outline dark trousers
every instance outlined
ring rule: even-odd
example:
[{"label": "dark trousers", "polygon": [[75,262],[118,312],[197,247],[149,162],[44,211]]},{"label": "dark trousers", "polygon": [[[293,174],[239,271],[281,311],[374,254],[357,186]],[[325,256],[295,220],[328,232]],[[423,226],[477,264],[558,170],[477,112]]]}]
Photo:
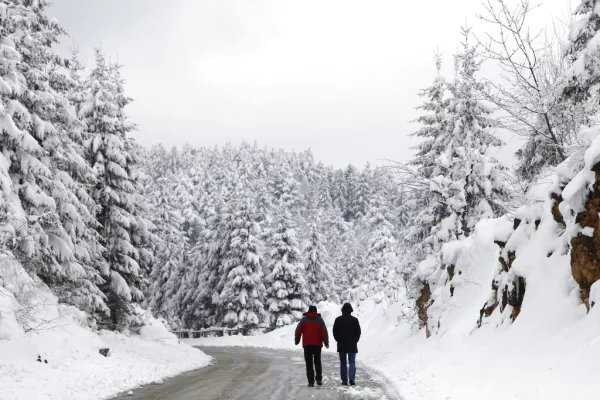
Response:
[{"label": "dark trousers", "polygon": [[[304,354],[306,365],[306,369],[308,382],[314,384],[315,380],[315,369],[316,371],[316,381],[321,383],[322,379],[321,349],[321,346],[305,346],[304,349]],[[313,361],[314,363],[314,369],[313,366]]]},{"label": "dark trousers", "polygon": [[356,353],[349,353],[339,352],[340,364],[340,375],[343,382],[348,382],[348,363],[349,365],[349,375],[350,381],[354,381],[356,374]]}]

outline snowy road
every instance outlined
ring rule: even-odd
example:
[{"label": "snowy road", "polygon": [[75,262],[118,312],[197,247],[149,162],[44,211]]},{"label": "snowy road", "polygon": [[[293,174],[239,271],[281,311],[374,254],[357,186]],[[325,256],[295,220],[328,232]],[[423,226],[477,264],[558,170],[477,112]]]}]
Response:
[{"label": "snowy road", "polygon": [[301,399],[397,399],[394,395],[386,394],[382,388],[381,381],[370,375],[358,365],[357,387],[341,387],[338,375],[338,363],[336,354],[323,354],[323,363],[324,385],[321,387],[307,388],[303,355],[300,351],[294,352],[263,349],[238,348],[232,347],[224,348],[208,347],[201,350],[215,358],[214,365],[202,369],[184,374],[166,381],[162,384],[153,384],[134,390],[132,394],[124,394],[112,400],[209,400],[217,399],[228,400],[241,399],[282,400]]}]

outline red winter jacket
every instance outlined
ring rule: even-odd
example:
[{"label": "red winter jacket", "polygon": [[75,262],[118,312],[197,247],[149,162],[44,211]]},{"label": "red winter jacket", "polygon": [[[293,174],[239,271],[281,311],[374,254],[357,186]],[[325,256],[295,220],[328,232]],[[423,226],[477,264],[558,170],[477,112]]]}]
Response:
[{"label": "red winter jacket", "polygon": [[324,343],[327,347],[329,345],[328,332],[325,324],[320,314],[313,312],[307,312],[296,327],[295,334],[295,342],[297,345],[300,341],[301,336],[302,338],[302,343],[303,347],[312,346],[317,346],[322,347]]}]

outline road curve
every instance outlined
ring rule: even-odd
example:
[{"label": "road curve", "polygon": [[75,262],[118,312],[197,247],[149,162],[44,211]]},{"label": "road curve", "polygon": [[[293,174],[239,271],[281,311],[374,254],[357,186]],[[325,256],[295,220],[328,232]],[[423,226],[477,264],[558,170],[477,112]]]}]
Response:
[{"label": "road curve", "polygon": [[200,349],[215,358],[211,366],[172,378],[160,384],[151,384],[133,390],[133,394],[123,394],[111,400],[245,400],[363,399],[391,400],[398,399],[395,395],[384,391],[381,380],[369,374],[359,366],[357,374],[357,387],[344,387],[340,385],[338,361],[334,354],[323,353],[323,387],[308,388],[306,378],[302,351],[283,351],[234,347],[223,348],[207,347]]}]

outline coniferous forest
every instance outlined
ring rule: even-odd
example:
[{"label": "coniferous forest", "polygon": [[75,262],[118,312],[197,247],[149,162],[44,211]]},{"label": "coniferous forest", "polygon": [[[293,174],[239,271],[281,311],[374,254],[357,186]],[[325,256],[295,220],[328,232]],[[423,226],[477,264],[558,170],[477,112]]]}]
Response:
[{"label": "coniferous forest", "polygon": [[[76,51],[66,57],[54,49],[66,37],[64,29],[47,14],[47,0],[13,0],[0,2],[0,247],[20,262],[30,275],[49,288],[63,302],[81,309],[92,327],[120,330],[138,328],[141,324],[137,304],[166,319],[172,328],[195,329],[212,326],[238,327],[249,330],[295,323],[309,305],[323,301],[356,302],[369,298],[380,304],[403,303],[406,320],[418,327],[418,300],[425,283],[417,268],[442,269],[441,252],[443,244],[471,236],[478,221],[503,216],[532,201],[526,191],[571,156],[573,168],[583,168],[585,144],[577,136],[581,128],[593,126],[598,108],[598,52],[595,36],[599,30],[596,0],[583,0],[576,11],[579,19],[564,42],[543,36],[530,36],[524,28],[531,9],[526,1],[513,10],[502,1],[486,4],[482,17],[491,35],[485,41],[465,26],[455,55],[433,57],[431,86],[423,89],[413,136],[420,140],[409,162],[335,168],[314,159],[310,151],[294,152],[272,149],[251,142],[213,147],[141,147],[133,138],[137,125],[126,116],[130,99],[120,65],[112,63],[102,50],[96,49],[94,65],[83,65]],[[493,157],[494,149],[504,146],[498,131],[516,133],[523,141],[512,167]],[[496,62],[503,69],[503,81],[485,78],[480,70],[484,61]],[[454,65],[453,76],[442,76],[443,62]]]}]

